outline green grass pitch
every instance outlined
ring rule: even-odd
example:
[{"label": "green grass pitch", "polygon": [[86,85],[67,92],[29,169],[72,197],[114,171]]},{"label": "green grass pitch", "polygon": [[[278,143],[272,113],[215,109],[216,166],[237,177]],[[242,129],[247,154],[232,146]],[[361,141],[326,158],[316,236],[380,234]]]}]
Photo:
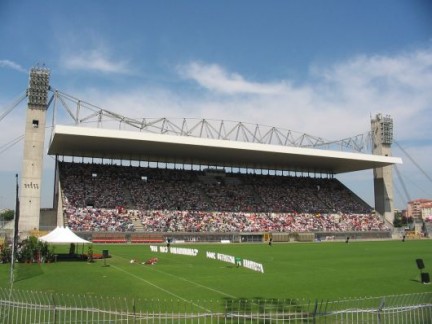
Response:
[{"label": "green grass pitch", "polygon": [[[342,242],[301,243],[250,244],[181,244],[173,246],[198,249],[199,253],[196,257],[190,256],[151,252],[149,245],[102,245],[92,244],[95,254],[107,249],[112,257],[105,260],[98,260],[94,263],[66,261],[46,264],[16,264],[14,289],[91,295],[143,299],[186,300],[204,300],[273,298],[282,299],[298,298],[328,300],[334,300],[346,297],[366,297],[405,294],[430,291],[432,286],[420,283],[420,272],[415,262],[416,258],[423,258],[425,266],[424,272],[429,272],[432,267],[432,240],[410,240],[405,242],[398,241]],[[206,251],[222,253],[247,259],[263,264],[264,273],[257,272],[225,262],[206,258]],[[0,287],[9,288],[9,264],[0,264]],[[153,256],[159,258],[159,262],[153,266],[140,264]],[[56,246],[56,253],[67,253],[69,246]],[[131,264],[130,259],[137,259],[137,263]]]}]

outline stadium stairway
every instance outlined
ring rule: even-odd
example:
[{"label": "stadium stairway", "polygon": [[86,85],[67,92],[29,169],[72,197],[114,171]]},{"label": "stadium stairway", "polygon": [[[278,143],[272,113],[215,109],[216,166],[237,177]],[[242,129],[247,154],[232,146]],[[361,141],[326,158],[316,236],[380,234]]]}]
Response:
[{"label": "stadium stairway", "polygon": [[133,208],[135,204],[134,205],[133,199],[131,193],[129,189],[124,188],[122,191],[123,191],[123,198],[126,204],[126,208],[129,209]]},{"label": "stadium stairway", "polygon": [[135,232],[144,232],[144,229],[140,219],[139,218],[137,219],[133,219],[132,222],[134,226]]}]

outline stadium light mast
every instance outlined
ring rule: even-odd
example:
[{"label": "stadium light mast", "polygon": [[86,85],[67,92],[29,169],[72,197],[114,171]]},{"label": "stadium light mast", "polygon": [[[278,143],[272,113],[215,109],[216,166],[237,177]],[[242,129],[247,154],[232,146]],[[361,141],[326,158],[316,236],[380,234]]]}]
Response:
[{"label": "stadium light mast", "polygon": [[46,114],[47,108],[50,72],[46,67],[35,67],[30,70],[30,75],[28,93],[28,106],[26,116],[24,147],[21,181],[20,208],[19,231],[25,233],[35,229],[39,229],[41,197],[41,185],[43,166],[43,158],[45,135]]},{"label": "stadium light mast", "polygon": [[[394,217],[393,184],[392,169],[392,165],[384,167],[374,168],[374,187],[375,209],[377,213],[385,218],[389,222],[393,225]],[[393,142],[393,119],[388,115],[384,116],[381,114],[377,114],[374,119],[371,120],[372,140],[373,142],[372,153],[378,155],[391,156],[391,145]]]}]

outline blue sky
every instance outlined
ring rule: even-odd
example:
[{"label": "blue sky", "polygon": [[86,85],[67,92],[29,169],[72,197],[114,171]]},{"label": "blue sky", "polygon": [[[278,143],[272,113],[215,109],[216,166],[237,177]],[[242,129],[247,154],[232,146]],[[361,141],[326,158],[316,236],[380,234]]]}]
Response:
[{"label": "blue sky", "polygon": [[[29,69],[37,64],[44,64],[51,69],[51,86],[55,88],[103,108],[134,118],[153,117],[183,117],[231,120],[275,126],[335,140],[365,133],[370,129],[370,116],[379,113],[392,115],[395,125],[395,139],[419,166],[421,170],[395,145],[392,155],[402,157],[404,163],[399,170],[410,198],[432,198],[432,109],[432,2],[425,0],[403,0],[255,1],[251,0],[225,1],[23,1],[1,0],[0,6],[0,114],[4,112],[27,87]],[[20,172],[23,147],[21,141],[6,150],[7,145],[24,133],[25,102],[0,121],[0,208],[14,206],[15,174]],[[366,171],[339,176],[341,180],[372,205],[372,171]],[[52,190],[52,158],[46,157],[42,207],[50,207]],[[405,208],[407,199],[400,181],[395,173],[395,203],[397,208]]]}]

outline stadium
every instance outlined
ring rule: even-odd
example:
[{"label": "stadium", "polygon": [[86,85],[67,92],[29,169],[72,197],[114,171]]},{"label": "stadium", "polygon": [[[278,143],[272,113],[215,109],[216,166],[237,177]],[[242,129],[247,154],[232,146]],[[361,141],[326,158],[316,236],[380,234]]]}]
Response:
[{"label": "stadium", "polygon": [[[40,215],[41,169],[42,168],[49,83],[49,72],[42,69],[31,71],[24,151],[24,162],[21,182],[19,231],[23,233],[36,229],[67,225],[73,225],[76,232],[92,223],[88,232],[132,232],[146,223],[150,214],[159,213],[158,219],[166,224],[157,228],[158,232],[242,232],[246,233],[295,232],[329,232],[338,220],[341,229],[335,228],[335,232],[386,230],[393,220],[393,202],[391,165],[402,163],[401,158],[391,157],[392,119],[378,114],[373,122],[373,154],[319,149],[331,144],[349,147],[348,142],[330,143],[302,134],[298,140],[292,132],[285,133],[273,127],[267,129],[257,124],[253,130],[242,122],[232,125],[220,120],[216,124],[203,120],[193,123],[183,118],[181,126],[165,118],[155,121],[137,121],[100,109],[85,113],[83,100],[74,100],[77,105],[75,112],[66,100],[72,98],[57,91],[50,101],[61,102],[74,118],[75,125],[70,126],[54,124],[47,154],[56,158],[53,216]],[[375,204],[372,208],[336,179],[335,175],[374,168]],[[85,219],[96,213],[103,218],[113,217],[117,220],[123,217],[121,211],[127,211],[141,221],[134,224],[119,224],[109,229],[106,221],[98,228],[94,227],[98,220],[88,219],[79,225],[80,218]],[[208,213],[197,218],[207,217],[216,227],[200,230],[199,225],[188,222],[189,229],[180,228],[177,221],[170,229],[170,218],[195,218],[193,213]],[[316,215],[327,215],[320,219],[336,217],[326,229],[323,224],[304,228],[294,223],[301,218],[312,218],[312,224],[317,219]],[[214,213],[233,213],[232,219],[244,218],[237,226],[218,228],[221,221]],[[117,129],[104,128],[102,119],[108,116],[119,125]],[[250,223],[251,212],[263,222],[263,226]],[[92,117],[98,120],[97,128],[85,127]],[[293,228],[282,228],[281,223],[293,223]],[[139,128],[132,132],[122,125]],[[145,232],[152,231],[151,225]]]},{"label": "stadium", "polygon": [[[107,302],[110,313],[103,307],[70,307],[61,313],[66,321],[77,322],[92,316],[84,322],[147,322],[151,321],[184,322],[238,322],[341,323],[344,316],[347,323],[395,322],[400,323],[429,323],[432,317],[431,295],[425,286],[412,281],[410,286],[393,297],[364,299],[342,305],[292,302],[274,302],[273,298],[283,298],[283,290],[277,290],[281,280],[271,276],[274,265],[267,258],[269,248],[276,252],[272,259],[285,260],[288,247],[299,250],[301,263],[310,257],[317,261],[321,252],[313,252],[315,243],[325,243],[338,249],[352,244],[363,248],[372,242],[396,243],[402,237],[393,230],[394,209],[393,203],[392,166],[402,163],[402,159],[391,155],[393,125],[391,117],[378,114],[371,120],[371,131],[366,139],[358,136],[329,143],[320,138],[265,126],[236,122],[183,119],[176,121],[165,118],[136,120],[110,112],[51,88],[49,84],[50,70],[43,68],[33,68],[30,73],[23,162],[14,238],[40,237],[56,229],[66,227],[74,233],[70,236],[62,235],[47,243],[77,244],[76,237],[90,243],[91,249],[101,253],[104,266],[114,269],[137,263],[135,258],[144,248],[149,258],[138,263],[162,265],[163,261],[185,263],[203,271],[210,279],[206,286],[212,293],[192,295],[202,299],[217,298],[214,294],[219,288],[230,307],[221,308],[193,303],[184,306],[183,285],[168,292],[182,302],[181,311],[171,302],[158,303],[149,309],[137,311],[137,304],[132,314]],[[55,159],[53,209],[40,209],[41,185],[45,146],[47,111],[51,105],[55,116],[61,105],[73,121],[73,125],[57,124],[54,118],[47,153]],[[246,295],[227,291],[237,282],[246,285],[240,277],[234,277],[227,287],[219,282],[217,275],[204,268],[215,260],[254,275],[248,279],[257,282],[257,288]],[[374,196],[375,206],[370,206],[339,180],[335,175],[373,169]],[[7,302],[23,303],[22,296],[11,294],[12,298],[0,298],[11,319],[23,315],[15,303],[8,309]],[[170,275],[194,284],[200,274],[172,268]],[[259,274],[268,276],[265,282],[273,292],[261,291],[264,301],[246,302],[259,294]],[[139,279],[154,287],[154,282],[133,271],[137,281],[130,283],[138,286]],[[392,244],[383,250],[382,255],[395,253],[399,248]],[[52,320],[50,310],[41,310],[37,317]],[[419,262],[422,284],[428,281]],[[41,299],[48,297],[41,292],[30,298]],[[423,240],[415,249],[427,251]],[[70,254],[89,257],[90,253],[77,253]],[[198,260],[178,261],[187,256]],[[317,268],[325,263],[322,259],[319,264],[308,265]],[[302,296],[301,287],[296,287],[297,296]],[[406,258],[413,258],[411,251],[406,251]],[[348,260],[349,252],[338,257]],[[158,298],[159,293],[153,292],[151,297]],[[62,253],[57,253],[58,265]],[[392,295],[392,289],[382,289]],[[371,146],[372,153],[364,153]],[[356,312],[346,309],[359,308]]]}]

